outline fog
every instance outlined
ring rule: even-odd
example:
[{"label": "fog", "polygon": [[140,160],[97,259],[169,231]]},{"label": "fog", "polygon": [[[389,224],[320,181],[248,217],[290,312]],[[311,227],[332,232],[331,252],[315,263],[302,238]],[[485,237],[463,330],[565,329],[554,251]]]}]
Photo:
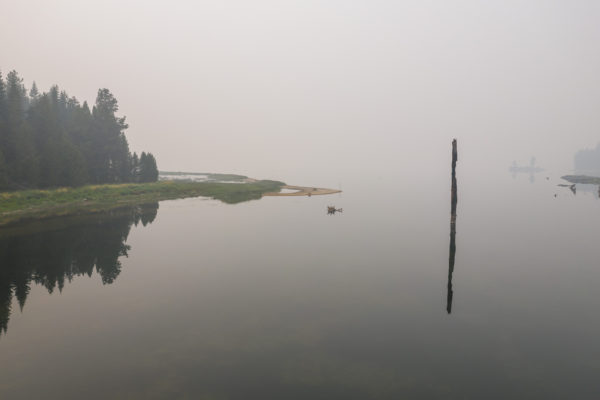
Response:
[{"label": "fog", "polygon": [[0,68],[4,74],[15,68],[29,87],[34,79],[41,90],[56,84],[76,98],[93,103],[98,87],[110,88],[130,126],[127,135],[132,151],[152,151],[161,170],[241,173],[252,177],[280,179],[292,184],[338,185],[349,174],[392,176],[399,170],[410,171],[416,167],[429,174],[448,173],[451,138],[458,137],[462,167],[479,170],[506,169],[514,159],[525,165],[535,155],[539,165],[560,174],[572,169],[574,152],[600,142],[598,105],[600,100],[600,4],[596,1],[341,1],[227,0],[205,1],[0,1]]}]

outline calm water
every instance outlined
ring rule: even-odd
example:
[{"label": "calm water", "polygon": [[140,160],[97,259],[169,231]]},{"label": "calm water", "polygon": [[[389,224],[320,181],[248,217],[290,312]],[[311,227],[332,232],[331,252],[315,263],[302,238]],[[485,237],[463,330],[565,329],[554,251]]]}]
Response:
[{"label": "calm water", "polygon": [[[269,198],[232,205],[199,198],[164,202],[103,216],[48,222],[24,229],[0,233],[0,321],[5,331],[0,338],[0,398],[5,399],[321,399],[600,399],[600,251],[600,203],[594,188],[582,187],[574,196],[568,188],[557,187],[559,174],[539,174],[531,184],[527,176],[511,177],[504,167],[484,176],[462,172],[459,160],[457,228],[452,313],[446,312],[450,221],[450,171],[416,178],[373,175],[371,179],[345,178],[342,195],[305,198]],[[326,215],[327,204],[344,208],[343,214]]]}]

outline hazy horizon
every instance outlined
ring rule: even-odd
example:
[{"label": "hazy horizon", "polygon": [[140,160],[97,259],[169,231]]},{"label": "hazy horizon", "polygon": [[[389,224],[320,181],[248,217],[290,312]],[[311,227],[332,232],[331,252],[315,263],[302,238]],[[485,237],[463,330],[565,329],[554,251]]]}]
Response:
[{"label": "hazy horizon", "polygon": [[539,165],[560,173],[572,170],[575,151],[597,146],[600,117],[596,111],[600,93],[600,51],[600,2],[532,1],[528,2],[360,1],[181,1],[172,3],[148,1],[26,1],[4,2],[0,28],[0,71],[18,70],[28,88],[34,80],[43,92],[55,83],[81,101],[93,103],[98,89],[106,87],[114,94],[130,126],[126,132],[132,151],[154,152],[161,170],[239,173],[259,178],[280,179],[299,184],[337,184],[344,173],[393,174],[399,159],[406,168],[417,166],[435,174],[441,165],[447,168],[451,138],[458,137],[464,167],[506,169],[513,160],[525,165],[535,155]]}]

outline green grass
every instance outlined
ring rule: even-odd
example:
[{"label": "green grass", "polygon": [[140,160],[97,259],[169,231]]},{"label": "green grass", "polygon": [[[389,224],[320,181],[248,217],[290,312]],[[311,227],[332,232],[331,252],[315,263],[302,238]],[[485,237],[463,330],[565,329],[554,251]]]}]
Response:
[{"label": "green grass", "polygon": [[285,183],[269,180],[264,180],[251,183],[184,182],[168,181],[140,184],[91,185],[75,188],[61,188],[49,190],[29,190],[0,193],[0,225],[7,225],[26,220],[87,213],[99,212],[132,204],[138,204],[162,200],[202,196],[214,198],[230,204],[261,198],[264,193],[278,191]]},{"label": "green grass", "polygon": [[195,175],[206,176],[208,180],[224,181],[241,182],[249,177],[242,175],[231,174],[209,173],[185,172],[160,171],[159,174],[165,176],[176,176],[189,175],[193,176]]},{"label": "green grass", "polygon": [[588,184],[593,184],[600,185],[600,177],[594,177],[582,175],[568,175],[560,177],[565,180],[566,180],[571,183]]}]

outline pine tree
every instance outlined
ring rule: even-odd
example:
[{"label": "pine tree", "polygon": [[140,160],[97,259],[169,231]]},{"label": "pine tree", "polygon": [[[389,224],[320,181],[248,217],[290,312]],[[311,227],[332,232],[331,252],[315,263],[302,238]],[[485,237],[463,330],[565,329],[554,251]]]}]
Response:
[{"label": "pine tree", "polygon": [[159,174],[157,166],[156,160],[152,153],[147,153],[147,160],[148,168],[147,166],[149,182],[156,182],[158,179]]},{"label": "pine tree", "polygon": [[0,149],[0,190],[8,189],[9,185],[9,176],[4,156],[1,147]]},{"label": "pine tree", "polygon": [[137,153],[134,152],[132,157],[131,166],[131,182],[139,182],[140,176],[140,166],[139,159]]},{"label": "pine tree", "polygon": [[149,153],[142,152],[139,162],[140,167],[139,178],[139,182],[156,182],[158,179],[158,171],[156,161],[153,155]]},{"label": "pine tree", "polygon": [[93,146],[95,153],[92,168],[94,172],[96,181],[100,183],[108,183],[128,181],[130,176],[130,155],[127,141],[123,132],[128,126],[125,122],[125,117],[116,117],[115,113],[119,110],[117,101],[108,89],[100,89],[92,113],[94,120]]},{"label": "pine tree", "polygon": [[16,71],[11,71],[7,76],[7,141],[4,155],[6,159],[7,168],[13,182],[20,186],[29,187],[34,185],[37,177],[37,163],[31,130],[25,118],[25,111],[28,102],[25,88],[20,77]]},{"label": "pine tree", "polygon": [[7,105],[6,86],[0,70],[0,121],[6,118],[7,110]]},{"label": "pine tree", "polygon": [[8,135],[6,119],[7,110],[6,87],[0,70],[0,190],[6,189],[9,184],[9,175],[4,154],[4,149],[6,148],[7,144]]},{"label": "pine tree", "polygon": [[149,182],[157,180],[158,172],[154,155],[144,152],[141,158],[136,154],[131,154],[124,132],[127,127],[124,117],[115,116],[118,109],[117,101],[108,89],[100,89],[92,112],[86,102],[82,104],[54,85],[47,93],[40,93],[34,81],[28,95],[21,79],[16,71],[11,71],[4,80],[0,73],[0,191],[9,188],[75,186],[90,182],[95,183],[134,182]]},{"label": "pine tree", "polygon": [[36,84],[35,81],[32,84],[32,86],[29,93],[29,96],[31,100],[35,100],[38,98],[39,94],[39,92]]}]

